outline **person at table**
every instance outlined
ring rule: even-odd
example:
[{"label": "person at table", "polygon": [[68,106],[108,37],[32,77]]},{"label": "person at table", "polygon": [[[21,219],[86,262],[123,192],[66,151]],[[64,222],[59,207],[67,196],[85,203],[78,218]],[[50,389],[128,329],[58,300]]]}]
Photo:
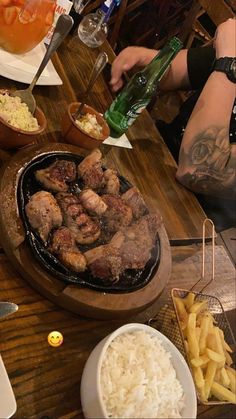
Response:
[{"label": "person at table", "polygon": [[[160,90],[167,91],[179,89],[184,90],[188,89],[193,90],[202,89],[198,92],[196,101],[191,100],[194,105],[192,112],[186,111],[186,105],[182,113],[189,118],[186,127],[173,144],[169,141],[170,149],[176,157],[176,147],[179,151],[178,166],[176,177],[183,185],[195,192],[220,197],[235,198],[236,183],[235,178],[236,156],[236,116],[235,93],[236,72],[235,49],[235,31],[236,23],[235,19],[230,19],[218,26],[215,36],[214,47],[205,47],[181,50],[173,61],[168,71],[160,83]],[[156,50],[140,47],[127,47],[117,56],[112,65],[110,83],[114,91],[118,91],[123,85],[122,74],[136,65],[141,66],[147,65],[157,54]],[[232,68],[227,70],[230,64]],[[179,121],[177,116],[175,123]]]}]

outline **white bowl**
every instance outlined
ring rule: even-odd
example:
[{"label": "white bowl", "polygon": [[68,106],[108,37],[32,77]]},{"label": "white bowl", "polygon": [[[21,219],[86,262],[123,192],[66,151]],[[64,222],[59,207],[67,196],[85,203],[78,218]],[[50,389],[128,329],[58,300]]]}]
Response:
[{"label": "white bowl", "polygon": [[178,350],[169,339],[155,329],[149,326],[137,323],[130,323],[119,328],[99,342],[90,355],[85,365],[82,376],[81,385],[81,402],[85,418],[94,418],[107,419],[108,417],[104,403],[102,399],[100,380],[100,376],[101,368],[106,351],[112,340],[123,333],[132,332],[140,330],[150,333],[158,337],[166,351],[170,353],[173,366],[175,367],[177,377],[181,384],[185,395],[185,406],[181,412],[182,417],[190,419],[196,418],[197,410],[197,402],[195,388],[192,376],[185,360]]}]

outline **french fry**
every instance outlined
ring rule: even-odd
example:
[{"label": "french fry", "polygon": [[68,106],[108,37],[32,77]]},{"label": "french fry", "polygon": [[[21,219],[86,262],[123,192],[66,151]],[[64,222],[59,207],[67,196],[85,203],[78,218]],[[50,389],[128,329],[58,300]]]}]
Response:
[{"label": "french fry", "polygon": [[205,352],[206,344],[206,340],[209,330],[210,323],[211,321],[210,317],[207,316],[203,318],[201,325],[201,331],[199,341],[199,346],[200,354],[202,354]]},{"label": "french fry", "polygon": [[184,340],[184,341],[186,352],[189,353],[189,347],[187,339]]},{"label": "french fry", "polygon": [[228,387],[230,386],[230,381],[229,377],[225,368],[223,367],[220,371],[221,377],[221,381],[223,385],[223,386]]},{"label": "french fry", "polygon": [[188,356],[195,384],[198,391],[199,398],[203,402],[207,402],[212,396],[221,401],[236,403],[236,371],[230,367],[233,362],[230,354],[233,352],[231,348],[225,340],[224,333],[218,326],[216,321],[210,312],[207,307],[207,300],[195,301],[195,294],[190,292],[183,298],[175,297],[175,303],[184,339],[185,348]]},{"label": "french fry", "polygon": [[185,307],[183,299],[178,297],[175,297],[174,299],[178,314],[180,323],[181,324],[181,328],[183,331],[186,327],[188,322],[188,314]]},{"label": "french fry", "polygon": [[213,330],[213,332],[215,336],[216,340],[216,344],[217,350],[216,352],[222,355],[224,359],[221,364],[221,368],[222,367],[225,365],[225,361],[226,361],[224,349],[222,345],[222,341],[220,336],[220,332],[218,327],[214,327]]},{"label": "french fry", "polygon": [[190,291],[184,299],[184,303],[187,310],[189,310],[192,305],[194,304],[195,294],[191,292]]},{"label": "french fry", "polygon": [[232,392],[236,394],[236,371],[229,367],[226,367],[226,369],[228,376],[230,380],[230,384],[229,386]]},{"label": "french fry", "polygon": [[199,358],[199,347],[197,338],[196,333],[196,313],[191,313],[188,318],[187,333],[187,338],[189,349],[190,355],[195,358]]},{"label": "french fry", "polygon": [[218,364],[220,364],[225,361],[225,357],[223,355],[216,352],[208,348],[206,348],[206,353],[210,360],[214,361]]},{"label": "french fry", "polygon": [[230,355],[226,350],[225,352],[226,363],[229,367],[230,366],[233,364],[233,361]]},{"label": "french fry", "polygon": [[230,353],[234,352],[232,350],[225,340],[223,331],[220,328],[219,330],[220,336],[223,348]]},{"label": "french fry", "polygon": [[199,358],[199,348],[197,339],[194,328],[193,330],[188,331],[188,339],[189,351],[193,358]]},{"label": "french fry", "polygon": [[217,352],[217,350],[216,339],[215,334],[211,333],[208,333],[206,340],[206,346],[210,349],[216,352]]},{"label": "french fry", "polygon": [[209,364],[208,362],[205,378],[205,396],[207,400],[208,400],[210,393],[212,384],[214,380],[217,369],[217,363],[214,361],[209,361]]},{"label": "french fry", "polygon": [[196,327],[195,329],[196,337],[199,345],[200,334],[201,332],[201,328],[200,327]]},{"label": "french fry", "polygon": [[196,302],[190,307],[189,311],[190,313],[194,313],[199,314],[199,313],[207,308],[207,300],[203,300],[203,301]]},{"label": "french fry", "polygon": [[200,398],[203,402],[207,402],[207,400],[205,390],[205,386],[199,389],[198,390],[198,391]]},{"label": "french fry", "polygon": [[191,315],[190,313],[188,317],[188,321],[187,325],[188,329],[195,329],[196,325],[196,313],[191,313]]},{"label": "french fry", "polygon": [[209,358],[205,355],[202,356],[198,358],[192,358],[191,360],[191,364],[195,367],[199,367],[204,368],[207,364],[209,362]]},{"label": "french fry", "polygon": [[196,385],[198,389],[204,388],[205,382],[202,370],[200,367],[193,367],[193,371],[194,379]]},{"label": "french fry", "polygon": [[214,381],[218,382],[220,385],[221,381],[221,374],[220,369],[218,369],[215,374],[215,376]]},{"label": "french fry", "polygon": [[236,394],[235,394],[231,391],[220,384],[215,382],[213,382],[211,387],[211,391],[212,395],[216,397],[218,399],[223,401],[227,401],[231,403],[236,404]]},{"label": "french fry", "polygon": [[234,376],[236,380],[236,370],[230,367],[226,367],[228,371],[230,371]]}]

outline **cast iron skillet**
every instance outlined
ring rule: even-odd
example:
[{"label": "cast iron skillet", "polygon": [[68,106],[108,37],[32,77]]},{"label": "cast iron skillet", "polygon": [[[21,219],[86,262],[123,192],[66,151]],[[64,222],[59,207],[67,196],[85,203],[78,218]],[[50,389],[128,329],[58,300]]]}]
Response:
[{"label": "cast iron skillet", "polygon": [[[81,273],[77,273],[64,266],[54,255],[49,252],[37,233],[32,228],[25,213],[25,207],[31,196],[38,191],[46,189],[36,180],[34,174],[36,170],[43,169],[52,164],[56,159],[60,159],[73,161],[78,165],[83,159],[83,157],[71,153],[61,152],[43,154],[29,163],[22,173],[18,184],[17,195],[19,211],[26,231],[26,239],[37,261],[52,275],[66,283],[74,284],[100,291],[113,293],[118,292],[120,293],[131,292],[144,287],[153,277],[158,268],[160,260],[160,241],[158,236],[150,259],[144,268],[140,270],[126,270],[120,277],[119,281],[116,283],[95,278],[90,274],[89,270]],[[123,177],[119,175],[120,181],[120,190],[122,194],[129,189],[132,185]],[[78,193],[83,187],[83,181],[79,180],[70,185],[69,192]],[[82,252],[102,244],[98,242],[91,245],[82,245],[78,247]]]}]

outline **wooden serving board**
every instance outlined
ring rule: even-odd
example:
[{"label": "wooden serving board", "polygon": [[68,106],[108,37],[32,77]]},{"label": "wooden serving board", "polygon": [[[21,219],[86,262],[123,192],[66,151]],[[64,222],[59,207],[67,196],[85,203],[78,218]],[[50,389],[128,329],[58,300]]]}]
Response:
[{"label": "wooden serving board", "polygon": [[116,294],[100,292],[75,285],[68,285],[54,277],[50,274],[37,262],[25,240],[25,231],[18,212],[17,193],[18,182],[23,169],[35,158],[45,153],[61,151],[81,155],[85,155],[85,151],[77,147],[65,144],[48,144],[43,146],[35,145],[23,149],[14,155],[1,169],[0,192],[0,235],[3,248],[11,261],[24,278],[37,290],[49,299],[61,306],[76,313],[90,317],[97,318],[120,318],[135,314],[149,306],[160,296],[170,276],[171,270],[171,256],[169,242],[163,222],[158,232],[160,240],[160,247],[161,251],[159,267],[156,273],[150,282],[145,286],[139,290],[127,293],[116,293]]}]

